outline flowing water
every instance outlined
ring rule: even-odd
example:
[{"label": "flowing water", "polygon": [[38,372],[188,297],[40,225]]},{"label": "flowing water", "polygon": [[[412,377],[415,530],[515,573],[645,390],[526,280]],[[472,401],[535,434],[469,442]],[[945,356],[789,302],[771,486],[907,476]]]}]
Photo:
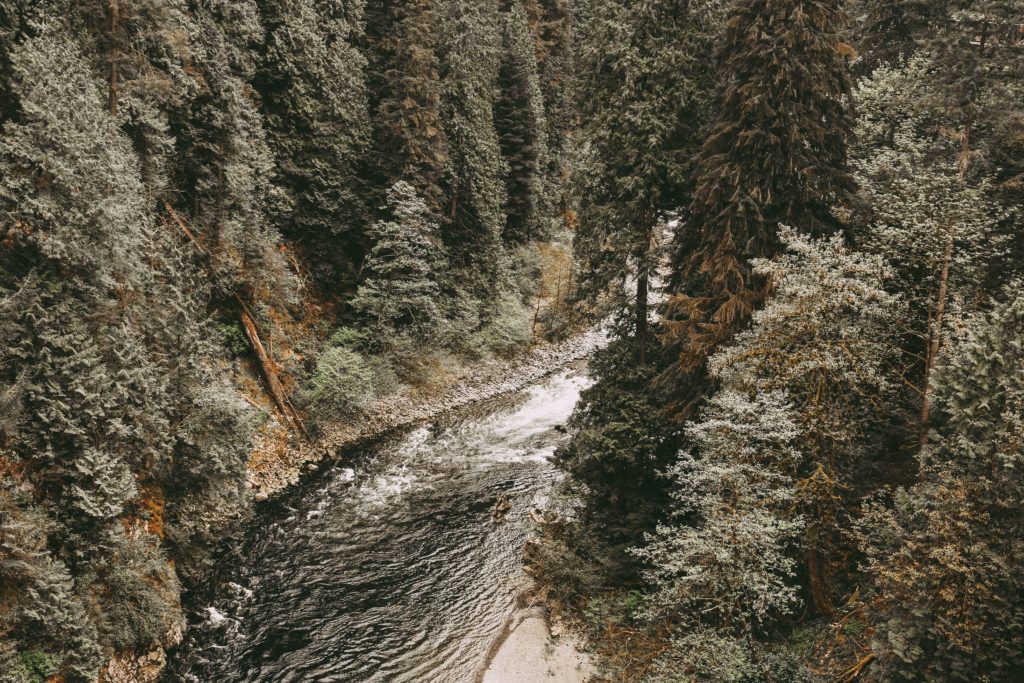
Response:
[{"label": "flowing water", "polygon": [[[548,459],[563,438],[560,430],[588,381],[579,369],[569,368],[518,394],[502,397],[378,445],[346,467],[339,466],[260,513],[246,536],[205,590],[210,603],[196,615],[186,641],[173,658],[166,680],[196,682],[318,682],[457,683],[473,681],[523,582],[520,551],[529,528],[528,510],[538,506],[558,475]],[[503,494],[513,503],[505,523],[494,524],[490,511]]]}]

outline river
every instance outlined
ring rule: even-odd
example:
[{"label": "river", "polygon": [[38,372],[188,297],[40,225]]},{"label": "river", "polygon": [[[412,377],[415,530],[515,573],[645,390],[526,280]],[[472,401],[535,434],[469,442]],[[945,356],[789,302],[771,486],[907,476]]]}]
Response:
[{"label": "river", "polygon": [[[482,665],[488,648],[512,610],[514,597],[524,584],[520,553],[530,526],[527,511],[540,505],[559,475],[548,459],[565,436],[560,430],[589,381],[580,366],[563,370],[522,391],[467,408],[440,421],[386,440],[265,506],[198,595],[211,596],[193,615],[186,640],[173,656],[164,681],[204,682],[471,683]],[[513,503],[505,523],[494,524],[490,511],[503,494]]]}]

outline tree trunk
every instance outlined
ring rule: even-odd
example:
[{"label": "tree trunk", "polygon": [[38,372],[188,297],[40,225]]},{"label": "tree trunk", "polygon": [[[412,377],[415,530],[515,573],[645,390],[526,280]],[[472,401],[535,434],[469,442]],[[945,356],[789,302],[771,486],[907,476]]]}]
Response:
[{"label": "tree trunk", "polygon": [[[252,348],[259,361],[262,373],[276,405],[281,415],[290,426],[297,428],[305,435],[307,434],[304,425],[296,412],[292,407],[279,380],[275,363],[267,353],[260,339],[257,326],[241,298],[236,292],[233,296],[239,308],[240,318]],[[189,228],[181,219],[167,201],[163,203],[169,214],[190,241],[196,248],[205,253],[203,248]]]},{"label": "tree trunk", "polygon": [[926,363],[922,394],[922,406],[920,422],[920,445],[923,449],[928,443],[929,414],[930,410],[929,396],[931,377],[941,345],[942,328],[948,293],[948,282],[955,235],[955,227],[952,223],[949,229],[943,260],[943,264],[940,279],[934,324],[929,331],[929,348],[926,357]]},{"label": "tree trunk", "polygon": [[248,338],[260,364],[263,374],[275,403],[282,416],[295,427],[302,429],[302,425],[289,406],[286,395],[277,375],[276,365],[267,353],[259,337],[255,322],[249,314],[245,307],[240,305],[239,314]]},{"label": "tree trunk", "polygon": [[648,303],[649,269],[648,261],[646,254],[641,257],[638,266],[636,304],[636,337],[639,349],[639,361],[642,366],[646,363],[646,350],[648,331]]}]

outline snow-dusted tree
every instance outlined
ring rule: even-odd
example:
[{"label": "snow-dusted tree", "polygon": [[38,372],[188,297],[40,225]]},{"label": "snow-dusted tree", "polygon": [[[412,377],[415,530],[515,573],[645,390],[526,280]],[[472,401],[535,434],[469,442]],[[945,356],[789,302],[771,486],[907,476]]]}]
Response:
[{"label": "snow-dusted tree", "polygon": [[[688,425],[686,430],[690,447],[668,471],[674,483],[671,523],[660,526],[635,553],[646,562],[645,577],[654,590],[647,603],[647,616],[657,619],[667,618],[681,638],[714,634],[722,641],[715,648],[734,648],[746,653],[745,660],[756,661],[757,653],[747,652],[761,628],[792,611],[799,604],[798,589],[794,586],[795,554],[803,521],[792,513],[798,497],[794,478],[803,457],[794,447],[801,435],[794,417],[794,408],[783,391],[768,391],[752,395],[727,385],[710,399],[699,420]],[[692,675],[698,673],[695,658],[701,650],[673,650],[674,664]]]},{"label": "snow-dusted tree", "polygon": [[441,317],[438,299],[439,289],[438,283],[444,256],[439,237],[439,229],[429,208],[410,183],[398,181],[388,192],[388,218],[373,225],[369,233],[373,243],[364,268],[366,275],[352,303],[354,309],[366,316],[375,330],[378,343],[387,346],[393,343],[397,334],[425,339],[438,329]]},{"label": "snow-dusted tree", "polygon": [[944,356],[936,376],[935,413],[931,443],[921,454],[920,482],[908,490],[897,490],[891,507],[871,505],[860,527],[861,542],[868,555],[867,569],[873,583],[877,628],[873,647],[880,660],[873,680],[949,681],[970,680],[1013,681],[1024,665],[1024,562],[1024,389],[1024,300],[1021,281],[1005,289],[1005,301]]},{"label": "snow-dusted tree", "polygon": [[793,473],[799,480],[797,506],[805,518],[804,544],[811,600],[822,611],[830,610],[833,571],[845,519],[843,496],[858,477],[858,465],[870,440],[871,429],[883,421],[893,388],[890,370],[896,354],[895,326],[902,316],[901,301],[884,288],[892,273],[881,257],[848,251],[841,236],[814,241],[785,227],[778,235],[789,251],[775,260],[755,260],[752,273],[773,283],[773,294],[764,308],[754,314],[752,327],[736,336],[734,343],[709,359],[710,374],[725,387],[754,394],[785,390],[793,404],[792,418],[800,432],[795,444],[803,457]]},{"label": "snow-dusted tree", "polygon": [[857,153],[853,163],[861,194],[853,222],[858,226],[858,241],[865,249],[886,256],[897,270],[896,287],[908,299],[912,316],[907,320],[905,332],[918,342],[909,344],[910,358],[924,357],[924,363],[911,362],[910,376],[920,382],[922,439],[926,438],[931,371],[941,350],[949,315],[964,315],[985,298],[985,284],[991,272],[1000,270],[1009,252],[1009,241],[1001,226],[1008,213],[994,201],[990,179],[968,172],[960,155],[960,143],[942,134],[940,126],[953,123],[934,107],[942,92],[930,78],[933,60],[919,55],[896,67],[880,67],[857,91],[860,110]]},{"label": "snow-dusted tree", "polygon": [[548,161],[547,134],[543,95],[540,88],[534,36],[529,27],[525,10],[520,2],[515,2],[504,18],[503,46],[498,81],[500,95],[495,107],[495,121],[507,170],[506,182],[508,199],[503,237],[510,244],[521,244],[547,236],[550,232],[551,207],[547,197],[546,170]]}]

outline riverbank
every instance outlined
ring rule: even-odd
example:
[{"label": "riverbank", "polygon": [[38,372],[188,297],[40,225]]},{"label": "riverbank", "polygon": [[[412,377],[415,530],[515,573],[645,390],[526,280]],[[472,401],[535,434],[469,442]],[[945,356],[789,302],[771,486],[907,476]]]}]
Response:
[{"label": "riverbank", "polygon": [[273,432],[269,431],[263,435],[249,463],[249,481],[258,501],[277,495],[299,482],[304,472],[317,468],[322,461],[336,457],[342,451],[396,429],[408,427],[440,417],[450,411],[521,389],[568,364],[586,357],[607,342],[607,334],[602,328],[591,328],[560,342],[539,344],[523,355],[509,360],[492,360],[462,367],[449,383],[449,389],[438,394],[425,396],[411,387],[373,402],[356,422],[329,426],[322,437],[312,443],[275,444]]},{"label": "riverbank", "polygon": [[511,615],[501,633],[492,646],[485,664],[474,683],[585,683],[593,673],[592,658],[581,649],[581,642],[578,637],[561,627],[552,627],[547,610],[542,606],[532,606],[519,609]]}]

